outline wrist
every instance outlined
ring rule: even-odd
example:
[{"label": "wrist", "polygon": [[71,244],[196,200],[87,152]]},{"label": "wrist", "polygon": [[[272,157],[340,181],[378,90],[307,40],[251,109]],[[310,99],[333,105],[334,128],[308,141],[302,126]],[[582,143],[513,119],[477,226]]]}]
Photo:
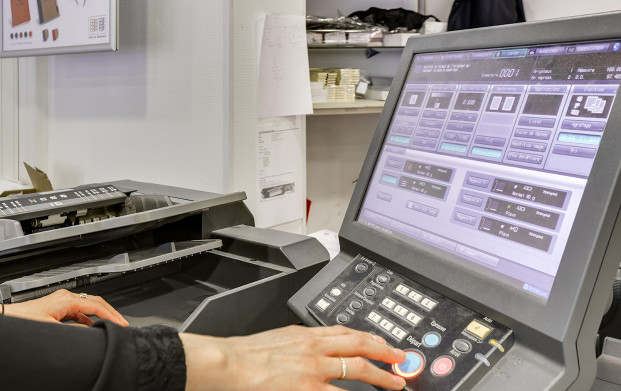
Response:
[{"label": "wrist", "polygon": [[225,351],[221,338],[211,337],[184,333],[180,333],[179,336],[184,347],[187,372],[186,390],[210,389],[217,390],[225,389],[225,385],[229,385],[234,379],[235,374],[232,373],[230,362]]}]

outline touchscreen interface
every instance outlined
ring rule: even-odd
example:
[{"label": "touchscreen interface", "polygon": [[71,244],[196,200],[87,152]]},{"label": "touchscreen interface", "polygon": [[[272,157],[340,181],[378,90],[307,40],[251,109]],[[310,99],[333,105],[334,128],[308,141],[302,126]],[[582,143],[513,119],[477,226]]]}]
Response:
[{"label": "touchscreen interface", "polygon": [[413,238],[453,254],[454,261],[547,300],[560,263],[600,143],[609,117],[621,83],[621,40],[612,41],[438,53],[419,54],[414,57],[391,121],[358,216],[358,222],[406,242]]}]

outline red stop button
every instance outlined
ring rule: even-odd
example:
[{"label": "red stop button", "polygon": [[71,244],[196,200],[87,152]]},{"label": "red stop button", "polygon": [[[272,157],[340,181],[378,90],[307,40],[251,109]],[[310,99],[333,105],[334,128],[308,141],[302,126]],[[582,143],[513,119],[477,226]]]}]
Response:
[{"label": "red stop button", "polygon": [[444,357],[440,357],[433,362],[431,369],[432,373],[438,376],[443,376],[447,375],[452,371],[454,367],[454,363],[453,359],[447,356],[442,356]]}]

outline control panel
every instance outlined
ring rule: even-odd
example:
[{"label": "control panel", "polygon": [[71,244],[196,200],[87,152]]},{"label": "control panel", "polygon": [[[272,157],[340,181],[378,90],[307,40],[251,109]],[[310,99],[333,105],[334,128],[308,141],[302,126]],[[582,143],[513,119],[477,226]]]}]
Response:
[{"label": "control panel", "polygon": [[389,344],[406,351],[406,362],[398,364],[375,363],[380,367],[404,377],[407,382],[406,390],[426,391],[431,390],[467,390],[485,374],[513,344],[513,332],[505,326],[381,265],[359,254],[349,266],[306,306],[308,310],[322,325],[343,325],[382,336]]}]

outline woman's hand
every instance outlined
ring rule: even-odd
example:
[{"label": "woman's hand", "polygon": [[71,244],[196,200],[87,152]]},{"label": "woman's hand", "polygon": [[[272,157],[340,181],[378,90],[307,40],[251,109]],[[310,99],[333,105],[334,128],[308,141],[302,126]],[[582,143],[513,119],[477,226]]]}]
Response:
[{"label": "woman's hand", "polygon": [[81,325],[89,326],[95,322],[87,316],[94,315],[101,319],[106,319],[121,326],[129,326],[128,322],[124,319],[120,313],[99,296],[72,293],[64,289],[61,289],[41,298],[20,303],[5,305],[5,315],[24,318],[38,321],[51,322],[59,322],[67,320],[71,320]]},{"label": "woman's hand", "polygon": [[291,326],[244,337],[218,338],[187,334],[180,334],[186,354],[186,362],[188,373],[187,390],[211,390],[228,391],[238,390],[271,391],[309,390],[316,391],[335,391],[341,389],[328,383],[341,377],[344,371],[341,357],[345,359],[346,371],[345,379],[358,380],[387,389],[400,390],[405,387],[405,379],[380,369],[365,359],[384,361],[388,363],[402,363],[405,359],[405,353],[386,344],[385,340],[378,336],[340,326],[311,328],[298,326]]}]

